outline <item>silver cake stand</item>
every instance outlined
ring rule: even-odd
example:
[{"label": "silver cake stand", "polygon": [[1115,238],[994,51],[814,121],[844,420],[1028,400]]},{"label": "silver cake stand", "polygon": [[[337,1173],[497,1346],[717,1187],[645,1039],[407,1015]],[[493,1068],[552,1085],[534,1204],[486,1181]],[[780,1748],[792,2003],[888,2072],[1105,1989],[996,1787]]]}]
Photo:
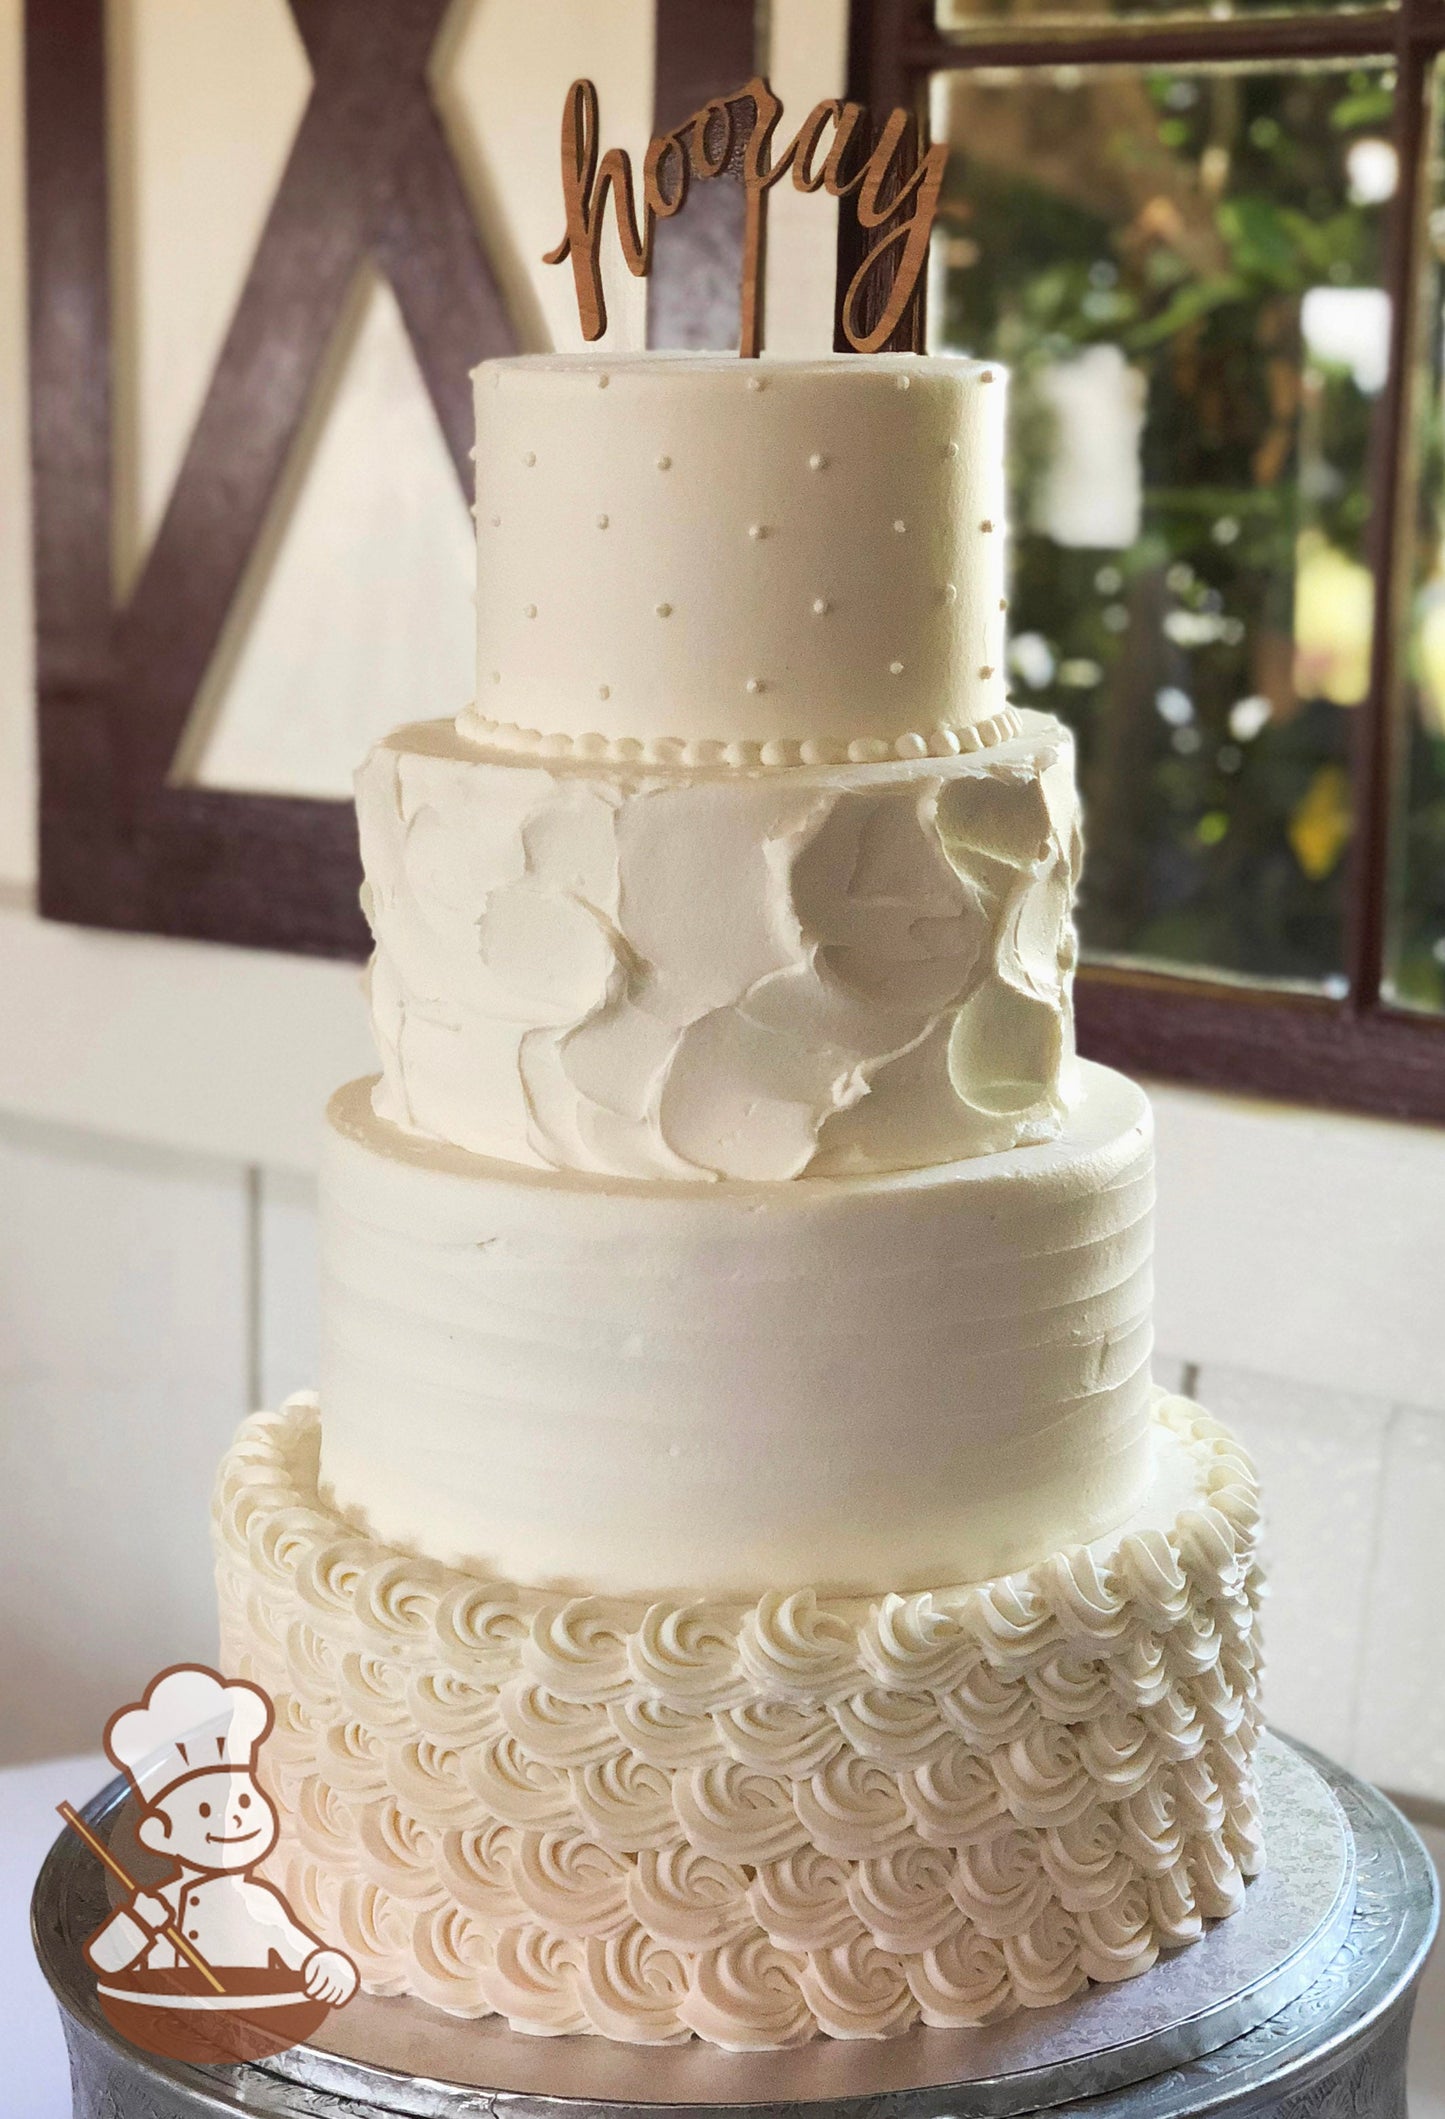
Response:
[{"label": "silver cake stand", "polygon": [[[1141,1978],[976,2032],[919,2030],[881,2043],[820,2041],[781,2053],[728,2055],[700,2045],[635,2049],[580,2036],[537,2040],[485,2021],[459,2021],[410,2001],[361,1997],[329,2020],[323,2039],[256,2066],[208,2068],[155,2060],[120,2040],[101,2015],[80,1946],[108,1909],[104,1870],[76,1838],[61,1836],[44,1863],[32,1906],[36,1951],[61,2009],[70,2053],[76,2119],[159,2119],[245,2113],[265,2119],[366,2119],[386,2113],[425,2119],[665,2119],[670,2110],[709,2119],[1001,2119],[1063,2107],[1092,2119],[1163,2119],[1211,2112],[1288,2115],[1288,2119],[1405,2119],[1405,2056],[1416,1983],[1435,1931],[1438,1909],[1434,1872],[1416,1833],[1376,1790],[1313,1754],[1271,1738],[1260,1757],[1269,1867],[1249,1888],[1244,1910]],[[126,1788],[115,1780],[82,1813],[104,1839],[118,1823]]]}]

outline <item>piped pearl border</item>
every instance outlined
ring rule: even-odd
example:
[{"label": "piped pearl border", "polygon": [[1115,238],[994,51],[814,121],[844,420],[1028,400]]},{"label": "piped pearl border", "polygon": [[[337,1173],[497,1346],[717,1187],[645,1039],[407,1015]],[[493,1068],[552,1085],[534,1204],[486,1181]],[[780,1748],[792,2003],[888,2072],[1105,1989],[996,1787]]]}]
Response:
[{"label": "piped pearl border", "polygon": [[595,733],[545,732],[488,719],[472,704],[457,717],[458,733],[480,747],[517,756],[608,764],[635,764],[653,767],[750,769],[871,763],[955,756],[1008,743],[1023,732],[1019,713],[1013,706],[966,726],[940,725],[926,732],[909,731],[890,738],[787,738],[736,740],[616,737]]}]

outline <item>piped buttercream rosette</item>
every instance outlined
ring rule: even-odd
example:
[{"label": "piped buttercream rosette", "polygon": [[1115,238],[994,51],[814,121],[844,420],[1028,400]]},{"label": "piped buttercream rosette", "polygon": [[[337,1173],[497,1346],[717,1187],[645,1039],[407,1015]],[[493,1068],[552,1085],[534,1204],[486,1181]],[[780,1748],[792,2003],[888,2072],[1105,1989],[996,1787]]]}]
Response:
[{"label": "piped buttercream rosette", "polygon": [[266,1755],[286,1824],[276,1870],[296,1907],[355,1957],[371,1991],[407,1992],[462,2016],[497,2012],[519,2029],[650,2043],[698,2037],[735,2049],[977,2023],[1139,1973],[1237,1907],[1262,1855],[1252,1760],[1257,1734],[1257,1497],[1251,1466],[1231,1436],[1188,1401],[1159,1396],[1153,1417],[1178,1506],[1155,1503],[1121,1531],[994,1582],[870,1598],[793,1595],[644,1605],[485,1582],[372,1544],[329,1510],[317,1493],[318,1410],[310,1397],[246,1422],[222,1469],[215,1510],[225,1667],[266,1687],[278,1712]]}]

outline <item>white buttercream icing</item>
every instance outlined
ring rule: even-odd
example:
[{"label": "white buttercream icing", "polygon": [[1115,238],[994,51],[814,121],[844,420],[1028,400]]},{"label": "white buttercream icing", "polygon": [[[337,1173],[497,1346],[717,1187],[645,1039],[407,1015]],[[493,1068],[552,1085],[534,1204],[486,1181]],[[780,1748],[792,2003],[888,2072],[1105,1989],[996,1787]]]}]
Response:
[{"label": "white buttercream icing", "polygon": [[1195,1408],[1149,1388],[1152,1125],[1135,1086],[1074,1059],[1071,995],[1080,834],[1069,737],[1004,699],[1003,376],[973,363],[888,356],[803,362],[594,357],[491,363],[478,372],[478,695],[458,721],[399,730],[357,776],[381,1076],[334,1099],[324,1179],[324,1434],[313,1399],[246,1423],[224,1466],[214,1513],[225,1661],[275,1698],[269,1760],[286,1828],[276,1870],[299,1914],[353,1952],[369,1988],[538,2033],[750,2047],[976,2023],[1138,1973],[1236,1907],[1261,1855],[1252,1761],[1258,1726],[1254,1483],[1237,1444]]},{"label": "white buttercream icing", "polygon": [[[1059,1139],[931,1169],[780,1184],[635,1182],[523,1171],[408,1137],[374,1117],[364,1081],[334,1099],[323,1176],[322,1473],[326,1495],[379,1539],[506,1578],[586,1589],[773,1592],[776,1621],[744,1634],[745,1673],[802,1702],[854,1644],[791,1592],[991,1576],[1117,1524],[1149,1478],[1148,1378],[1153,1170],[1148,1100],[1122,1076],[1084,1064],[1078,1104]],[[732,1653],[697,1615],[679,1614],[668,1638],[528,1639],[520,1651],[534,1678],[564,1700],[574,1659],[588,1700],[597,1699],[603,1646],[618,1699],[663,1660],[687,1666],[701,1692]],[[969,1677],[954,1710],[970,1731],[1007,1727],[1007,1714],[982,1671]],[[897,1640],[886,1617],[870,1650],[881,1667],[906,1648],[926,1674],[941,1649]],[[1067,1577],[1060,1590],[1091,1624],[1094,1583]],[[369,1602],[394,1602],[398,1585],[384,1573],[364,1582]],[[1010,1638],[1028,1632],[1028,1613],[989,1617]],[[479,1610],[466,1626],[507,1625]]]},{"label": "white buttercream icing", "polygon": [[1072,976],[1079,835],[1071,740],[1055,721],[1033,714],[1015,738],[962,756],[752,773],[692,773],[519,759],[468,747],[447,722],[402,729],[376,747],[356,777],[367,911],[376,940],[369,999],[383,1066],[376,1111],[398,1127],[518,1164],[642,1178],[770,1180],[831,1171],[911,1167],[996,1151],[1057,1133],[1073,1084]]},{"label": "white buttercream icing", "polygon": [[758,743],[878,741],[882,757],[898,735],[983,721],[1004,709],[1005,372],[961,358],[884,355],[738,361],[722,354],[587,355],[494,360],[477,369],[478,714],[524,729],[589,741]]},{"label": "white buttercream icing", "polygon": [[878,763],[894,758],[951,757],[1014,739],[1023,727],[1023,714],[1011,706],[988,718],[958,727],[946,723],[924,730],[909,730],[887,738],[738,739],[725,744],[706,739],[613,737],[546,732],[494,720],[473,703],[456,718],[458,732],[483,749],[500,756],[572,759],[595,766],[599,763],[635,766],[758,770],[823,764]]},{"label": "white buttercream icing", "polygon": [[[462,2016],[498,2012],[520,2029],[662,2043],[694,2034],[729,2047],[769,2047],[816,2035],[881,2038],[915,2022],[961,2026],[1064,1999],[1088,1981],[1131,1978],[1237,1905],[1262,1856],[1252,1762],[1257,1726],[1257,1500],[1249,1464],[1230,1435],[1187,1401],[1157,1398],[1157,1474],[1141,1507],[1119,1531],[999,1581],[855,1598],[803,1594],[678,1602],[557,1595],[461,1574],[377,1547],[329,1510],[318,1489],[315,1400],[246,1422],[223,1468],[214,1510],[225,1667],[265,1685],[278,1707],[267,1755],[286,1823],[276,1870],[297,1907],[354,1954],[373,1992],[409,1991]],[[423,1705],[432,1734],[397,1727],[397,1701]]]}]

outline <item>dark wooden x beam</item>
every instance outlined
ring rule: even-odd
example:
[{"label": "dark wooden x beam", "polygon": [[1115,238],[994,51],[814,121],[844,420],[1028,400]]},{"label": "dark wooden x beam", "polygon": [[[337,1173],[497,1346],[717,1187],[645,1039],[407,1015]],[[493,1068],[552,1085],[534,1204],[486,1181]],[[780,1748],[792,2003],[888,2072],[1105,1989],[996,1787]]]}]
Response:
[{"label": "dark wooden x beam", "polygon": [[369,259],[391,284],[464,491],[470,494],[468,370],[482,357],[515,349],[515,337],[429,93],[425,70],[448,0],[290,0],[315,81],[163,519],[129,603],[114,611],[110,589],[111,424],[103,0],[31,0],[27,18],[32,396],[42,788],[41,909],[83,922],[350,955],[364,948],[354,828],[348,805],[168,786],[171,762],[270,508],[357,273]]},{"label": "dark wooden x beam", "polygon": [[129,770],[138,795],[164,778],[293,445],[356,274],[369,257],[390,282],[464,489],[470,499],[468,370],[485,354],[515,350],[515,340],[426,86],[425,66],[449,0],[291,0],[315,82],[154,546],[117,633]]}]

